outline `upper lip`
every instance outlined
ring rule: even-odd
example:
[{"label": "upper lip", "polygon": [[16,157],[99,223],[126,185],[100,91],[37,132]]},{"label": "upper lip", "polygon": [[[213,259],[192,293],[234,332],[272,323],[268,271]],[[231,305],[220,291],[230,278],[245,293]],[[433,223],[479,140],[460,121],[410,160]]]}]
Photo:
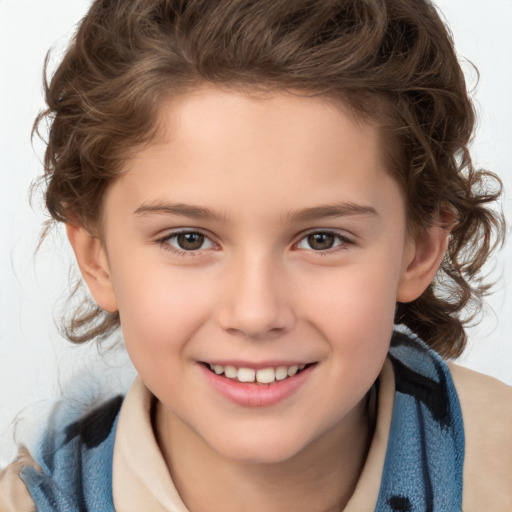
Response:
[{"label": "upper lip", "polygon": [[230,360],[220,359],[222,360],[215,360],[201,361],[204,363],[209,365],[232,366],[238,368],[249,368],[257,370],[261,369],[270,368],[286,367],[306,365],[315,363],[317,361],[290,360],[269,360],[257,362],[252,361]]}]

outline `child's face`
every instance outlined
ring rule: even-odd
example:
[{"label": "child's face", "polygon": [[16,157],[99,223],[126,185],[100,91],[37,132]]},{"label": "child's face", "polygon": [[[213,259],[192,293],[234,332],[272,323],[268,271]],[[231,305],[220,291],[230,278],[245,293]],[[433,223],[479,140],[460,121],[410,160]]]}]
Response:
[{"label": "child's face", "polygon": [[[109,285],[94,294],[102,307],[119,310],[126,347],[142,379],[162,404],[169,423],[192,432],[197,443],[231,459],[266,462],[285,460],[334,433],[348,432],[362,421],[364,397],[381,370],[391,335],[396,301],[408,285],[408,273],[416,248],[407,236],[404,201],[398,185],[383,168],[378,132],[373,126],[357,123],[340,108],[324,99],[281,94],[259,99],[236,93],[207,88],[163,106],[161,114],[167,125],[167,139],[148,147],[127,163],[126,172],[109,189],[105,197],[103,225],[106,244],[106,274]],[[278,379],[291,367],[307,365],[298,375],[269,384],[244,384],[213,372],[209,365],[234,366],[250,377],[256,369],[277,368]],[[272,380],[272,370],[259,374]]]}]

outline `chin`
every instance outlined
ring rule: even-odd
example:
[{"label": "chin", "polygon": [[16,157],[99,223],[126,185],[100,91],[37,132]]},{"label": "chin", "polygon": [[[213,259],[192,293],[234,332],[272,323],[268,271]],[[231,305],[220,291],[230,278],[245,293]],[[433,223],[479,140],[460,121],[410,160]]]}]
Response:
[{"label": "chin", "polygon": [[288,436],[284,439],[280,436],[275,437],[262,434],[254,435],[253,433],[239,438],[224,438],[220,444],[215,443],[210,446],[222,457],[241,464],[266,464],[270,465],[283,463],[291,459],[305,448],[303,444],[292,439]]}]

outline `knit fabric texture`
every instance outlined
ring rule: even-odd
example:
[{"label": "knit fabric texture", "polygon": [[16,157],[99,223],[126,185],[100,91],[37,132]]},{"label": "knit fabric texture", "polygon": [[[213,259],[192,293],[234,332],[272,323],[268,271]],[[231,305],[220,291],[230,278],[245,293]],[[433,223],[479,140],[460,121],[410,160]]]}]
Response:
[{"label": "knit fabric texture", "polygon": [[420,340],[405,332],[394,332],[389,355],[395,373],[395,397],[389,439],[380,491],[376,511],[381,512],[447,512],[462,510],[462,490],[465,441],[461,409],[459,401],[448,367],[438,354],[431,350]]},{"label": "knit fabric texture", "polygon": [[38,451],[33,455],[44,472],[41,473],[31,466],[25,466],[20,472],[20,476],[25,483],[36,505],[37,512],[114,512],[112,493],[112,464],[115,435],[118,416],[123,397],[117,396],[62,429],[51,427],[62,422],[62,416],[69,414],[65,407],[57,408]]}]

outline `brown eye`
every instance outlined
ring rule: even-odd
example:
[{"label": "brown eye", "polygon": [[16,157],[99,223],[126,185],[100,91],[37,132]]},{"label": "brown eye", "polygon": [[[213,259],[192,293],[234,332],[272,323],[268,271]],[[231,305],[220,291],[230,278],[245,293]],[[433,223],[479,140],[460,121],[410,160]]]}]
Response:
[{"label": "brown eye", "polygon": [[307,242],[310,248],[314,250],[327,250],[332,248],[335,244],[336,236],[330,233],[315,233],[307,236]]},{"label": "brown eye", "polygon": [[218,249],[218,247],[207,235],[197,231],[189,230],[183,230],[168,234],[161,238],[155,241],[159,246],[179,257],[201,255],[204,251],[208,251]]},{"label": "brown eye", "polygon": [[319,230],[305,235],[296,245],[296,249],[312,251],[322,254],[330,254],[336,252],[337,249],[346,249],[354,243],[342,234],[337,232],[323,231]]},{"label": "brown eye", "polygon": [[201,249],[203,245],[205,240],[205,235],[198,233],[189,232],[187,233],[181,233],[176,236],[176,241],[179,248],[183,250],[190,251]]}]

